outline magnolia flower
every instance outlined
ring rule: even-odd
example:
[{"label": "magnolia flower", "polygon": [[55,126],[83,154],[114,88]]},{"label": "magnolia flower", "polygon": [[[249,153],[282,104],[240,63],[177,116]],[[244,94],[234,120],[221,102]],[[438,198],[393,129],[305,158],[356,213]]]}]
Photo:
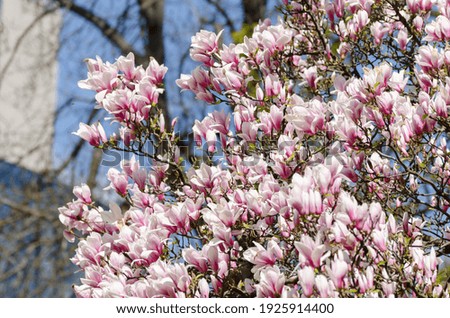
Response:
[{"label": "magnolia flower", "polygon": [[268,265],[270,266],[274,265],[277,260],[283,257],[282,251],[278,245],[273,239],[267,243],[267,249],[258,243],[254,242],[255,247],[247,249],[244,253],[244,258],[248,261],[256,265],[255,269],[256,268],[260,268]]},{"label": "magnolia flower", "polygon": [[275,266],[276,267],[269,267],[261,271],[259,275],[260,279],[259,278],[259,283],[255,285],[256,293],[257,297],[268,297],[272,298],[274,297],[278,297],[282,294],[284,286],[285,280],[284,275],[280,272],[279,268]]},{"label": "magnolia flower", "polygon": [[329,282],[325,276],[320,274],[316,276],[315,280],[315,284],[319,293],[320,297],[324,298],[328,298],[333,296],[334,292],[334,288],[332,287],[331,282]]},{"label": "magnolia flower", "polygon": [[88,185],[84,184],[80,185],[82,186],[75,186],[73,190],[74,195],[78,197],[83,203],[88,204],[92,203],[91,192],[91,191]]},{"label": "magnolia flower", "polygon": [[430,72],[439,70],[442,67],[443,61],[442,55],[440,54],[438,50],[430,45],[426,46],[419,47],[418,54],[416,58],[417,63],[426,74],[430,73]]},{"label": "magnolia flower", "polygon": [[150,57],[150,60],[148,65],[145,71],[145,75],[149,78],[151,83],[157,86],[161,85],[168,70],[169,69],[162,64],[160,64],[152,57]]},{"label": "magnolia flower", "polygon": [[304,71],[303,76],[304,77],[307,84],[311,89],[315,91],[317,89],[317,85],[318,81],[323,77],[318,77],[317,74],[317,67],[315,66],[309,68]]},{"label": "magnolia flower", "polygon": [[389,30],[389,26],[385,24],[380,23],[379,21],[375,21],[371,26],[370,29],[372,34],[374,38],[374,42],[376,45],[380,45],[383,38],[388,32]]},{"label": "magnolia flower", "polygon": [[208,269],[208,262],[206,257],[202,255],[202,253],[198,251],[191,247],[187,248],[185,248],[182,253],[183,257],[188,263],[193,265],[194,266],[200,271],[204,273],[206,273]]},{"label": "magnolia flower", "polygon": [[122,56],[117,59],[117,66],[118,70],[122,72],[124,74],[125,78],[129,80],[133,80],[136,74],[135,62],[135,58],[133,53],[131,51],[126,57]]},{"label": "magnolia flower", "polygon": [[321,244],[318,238],[314,243],[311,237],[307,236],[308,235],[303,235],[300,242],[295,242],[294,244],[299,254],[299,260],[301,265],[304,264],[310,266],[314,268],[318,268],[321,264],[324,259],[328,255],[324,255],[327,249],[325,245]]},{"label": "magnolia flower", "polygon": [[404,51],[405,50],[408,43],[412,37],[409,37],[408,39],[408,34],[406,30],[400,30],[398,33],[397,38],[395,39],[399,46],[400,50]]},{"label": "magnolia flower", "polygon": [[447,17],[443,15],[439,15],[437,18],[425,27],[425,32],[426,30],[427,35],[424,39],[428,41],[446,41],[450,40],[450,21]]},{"label": "magnolia flower", "polygon": [[298,276],[300,284],[302,288],[302,292],[306,297],[310,297],[313,293],[313,289],[315,284],[315,275],[314,270],[313,268],[309,266],[305,266],[305,267],[299,270],[298,272]]},{"label": "magnolia flower", "polygon": [[95,123],[91,125],[87,125],[83,123],[81,123],[80,122],[78,131],[73,133],[74,134],[89,142],[89,144],[96,147],[101,145],[101,143],[104,143],[108,142],[105,131],[100,123]]},{"label": "magnolia flower", "polygon": [[197,297],[204,298],[209,298],[210,288],[208,283],[206,279],[205,278],[201,278],[198,284],[198,292],[196,295]]},{"label": "magnolia flower", "polygon": [[331,267],[327,266],[326,269],[334,285],[337,289],[345,287],[344,286],[344,279],[349,269],[349,265],[343,258],[343,254],[340,250],[331,263]]},{"label": "magnolia flower", "polygon": [[127,193],[128,186],[128,182],[127,178],[125,174],[119,172],[118,170],[114,168],[110,168],[108,172],[108,180],[111,182],[109,187],[107,188],[112,188],[118,193],[124,197]]},{"label": "magnolia flower", "polygon": [[[72,261],[84,272],[80,285],[73,288],[80,297],[215,297],[219,296],[274,297],[383,297],[448,296],[448,290],[437,283],[438,256],[444,249],[437,240],[422,242],[424,232],[441,233],[444,240],[450,238],[449,230],[425,219],[437,217],[440,222],[449,205],[443,194],[450,175],[445,127],[450,101],[450,79],[446,77],[450,54],[444,42],[448,40],[450,11],[443,1],[411,0],[398,12],[383,1],[377,3],[376,15],[373,0],[315,1],[306,15],[300,1],[283,1],[284,18],[274,25],[270,20],[261,21],[241,43],[219,47],[219,35],[203,30],[192,38],[191,57],[202,64],[176,82],[182,91],[191,91],[197,99],[213,104],[221,102],[229,106],[222,112],[215,111],[195,121],[192,129],[193,141],[200,147],[195,154],[200,159],[185,169],[184,146],[174,132],[175,120],[169,128],[158,102],[167,68],[150,58],[148,67],[136,66],[133,54],[120,57],[112,64],[97,59],[88,61],[88,78],[79,85],[96,92],[97,107],[105,109],[121,131],[108,140],[101,124],[81,124],[76,134],[96,147],[122,148],[136,156],[107,171],[108,186],[116,191],[107,211],[95,204],[89,187],[84,184],[73,189],[75,199],[58,210],[69,241],[80,240]],[[418,205],[433,209],[422,219],[411,218]],[[409,51],[411,36],[415,42],[433,41]],[[356,68],[352,66],[352,56],[366,56]],[[157,145],[159,153],[147,153],[148,142]],[[325,15],[330,23],[311,20]],[[150,167],[142,165],[142,160],[151,157]],[[399,211],[406,211],[402,221],[398,216]],[[412,22],[409,28],[398,21]],[[317,38],[318,33],[326,34],[325,39]]]},{"label": "magnolia flower", "polygon": [[214,66],[214,61],[213,54],[218,51],[218,45],[220,37],[223,31],[221,31],[217,34],[204,30],[202,30],[192,37],[191,41],[192,41],[190,52],[191,58],[196,61],[201,62],[209,66]]}]

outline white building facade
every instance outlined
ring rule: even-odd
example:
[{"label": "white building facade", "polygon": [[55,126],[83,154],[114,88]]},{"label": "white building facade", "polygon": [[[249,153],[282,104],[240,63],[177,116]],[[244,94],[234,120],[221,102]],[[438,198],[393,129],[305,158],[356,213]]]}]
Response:
[{"label": "white building facade", "polygon": [[0,4],[0,162],[7,162],[36,173],[40,173],[51,167],[55,112],[56,108],[57,53],[59,45],[59,32],[61,21],[61,17],[58,11],[46,11],[34,1],[24,0],[3,0]]}]

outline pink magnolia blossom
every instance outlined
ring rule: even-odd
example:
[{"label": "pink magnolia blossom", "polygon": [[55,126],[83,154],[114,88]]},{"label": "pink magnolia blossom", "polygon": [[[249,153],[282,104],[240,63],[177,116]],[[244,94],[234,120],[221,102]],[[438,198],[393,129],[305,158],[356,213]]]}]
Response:
[{"label": "pink magnolia blossom", "polygon": [[258,267],[270,266],[275,264],[277,260],[283,257],[282,251],[278,245],[275,241],[272,240],[267,243],[267,249],[262,246],[258,243],[254,241],[255,247],[251,248],[244,252],[244,258]]},{"label": "pink magnolia blossom", "polygon": [[398,33],[397,38],[396,40],[399,46],[400,50],[405,50],[407,45],[411,38],[408,38],[408,33],[404,30],[400,30]]},{"label": "pink magnolia blossom", "polygon": [[206,279],[202,278],[198,284],[199,288],[198,293],[198,297],[205,298],[209,298],[209,296],[210,288]]},{"label": "pink magnolia blossom", "polygon": [[122,72],[127,80],[133,80],[136,75],[135,61],[134,54],[130,52],[126,57],[122,56],[117,59],[117,67],[120,72]]},{"label": "pink magnolia blossom", "polygon": [[92,203],[91,192],[90,187],[85,184],[80,185],[82,186],[75,186],[73,190],[73,192],[83,203],[88,204]]},{"label": "pink magnolia blossom", "polygon": [[293,124],[293,126],[297,129],[311,135],[315,134],[318,131],[324,129],[325,118],[325,111],[322,104],[319,101],[315,100],[306,105],[296,106],[292,109],[293,113],[286,118]]},{"label": "pink magnolia blossom", "polygon": [[417,63],[425,73],[429,74],[430,72],[439,70],[441,68],[443,61],[442,57],[439,53],[437,49],[431,46],[423,46],[419,49],[418,53],[420,53],[416,56],[417,62]]},{"label": "pink magnolia blossom", "polygon": [[[299,0],[285,0],[283,4],[283,18],[273,25],[270,20],[261,21],[241,43],[220,45],[220,34],[202,30],[192,38],[191,57],[201,64],[188,75],[184,74],[176,82],[182,91],[191,91],[197,99],[212,104],[224,103],[228,107],[220,112],[214,109],[194,122],[191,131],[197,148],[187,163],[187,146],[180,140],[175,119],[170,125],[159,103],[167,68],[151,58],[148,67],[136,66],[133,55],[121,56],[112,65],[99,59],[88,61],[88,76],[79,86],[96,92],[97,107],[104,109],[118,131],[108,139],[100,124],[81,124],[76,134],[96,147],[117,150],[136,155],[109,169],[106,178],[118,201],[111,199],[109,210],[96,203],[89,188],[84,184],[74,188],[75,199],[59,209],[59,217],[65,228],[64,237],[79,243],[72,261],[85,274],[73,291],[81,297],[449,297],[448,287],[438,281],[440,255],[446,255],[450,237],[446,214],[450,205],[446,196],[450,175],[450,162],[447,145],[450,55],[446,45],[450,12],[444,1],[408,0],[402,8],[393,8],[389,2],[366,0],[319,1],[309,4]],[[146,153],[146,146],[150,141],[155,148],[155,153]]]},{"label": "pink magnolia blossom", "polygon": [[179,87],[183,90],[192,90],[196,94],[196,98],[204,101],[210,103],[214,103],[215,99],[212,93],[208,90],[209,86],[213,84],[210,79],[208,74],[202,67],[197,67],[194,72],[190,75],[182,74],[180,78],[176,82]]},{"label": "pink magnolia blossom", "polygon": [[108,179],[111,182],[110,187],[112,188],[118,193],[124,197],[127,193],[128,185],[128,181],[126,176],[122,173],[120,173],[117,169],[113,168],[111,168],[108,172]]},{"label": "pink magnolia blossom", "polygon": [[260,274],[260,282],[255,286],[256,292],[257,297],[268,297],[272,298],[281,296],[283,289],[285,281],[284,275],[280,273],[279,267],[269,267],[269,268],[262,270]]},{"label": "pink magnolia blossom", "polygon": [[298,273],[299,281],[301,285],[302,289],[302,293],[307,297],[311,296],[313,294],[313,290],[315,283],[315,275],[314,270],[313,268],[309,266],[305,266],[305,267],[299,270]]},{"label": "pink magnolia blossom", "polygon": [[295,242],[295,246],[299,253],[300,264],[305,264],[312,267],[317,268],[322,264],[323,257],[327,257],[326,253],[327,247],[324,245],[319,243],[321,238],[317,238],[315,242],[311,237],[304,234],[299,242]]},{"label": "pink magnolia blossom", "polygon": [[207,259],[205,256],[202,256],[202,253],[193,248],[187,248],[183,250],[183,256],[186,261],[191,264],[195,266],[199,271],[203,272],[207,272],[208,268]]},{"label": "pink magnolia blossom", "polygon": [[103,143],[106,143],[108,140],[106,136],[106,134],[101,124],[99,123],[95,123],[91,125],[90,126],[80,122],[78,131],[74,133],[76,135],[85,140],[89,142],[90,145],[95,146],[100,146],[102,142]]},{"label": "pink magnolia blossom", "polygon": [[389,27],[388,26],[383,24],[378,21],[377,21],[373,23],[370,28],[372,34],[374,38],[374,42],[376,45],[380,45],[383,38],[388,32],[389,31]]},{"label": "pink magnolia blossom", "polygon": [[347,273],[349,268],[349,264],[343,259],[343,255],[342,253],[338,253],[332,262],[330,267],[327,267],[328,274],[330,275],[331,280],[336,288],[343,288],[345,283],[344,284],[344,279]]},{"label": "pink magnolia blossom", "polygon": [[317,85],[318,81],[322,78],[317,76],[317,69],[316,65],[305,70],[304,75],[305,80],[308,85],[312,90],[316,90],[317,89]]},{"label": "pink magnolia blossom", "polygon": [[88,79],[77,82],[79,87],[85,89],[91,89],[97,91],[96,99],[99,103],[103,99],[106,94],[111,92],[114,88],[118,87],[118,82],[119,82],[117,78],[118,72],[117,66],[109,63],[110,62],[104,63],[101,58],[97,57],[96,61],[92,59],[87,59],[86,61],[88,69]]},{"label": "pink magnolia blossom", "polygon": [[214,52],[215,54],[218,50],[218,43],[220,36],[222,32],[216,35],[217,34],[204,30],[202,30],[192,37],[192,44],[190,54],[193,60],[204,63],[208,66],[213,66],[214,60],[212,57]]},{"label": "pink magnolia blossom", "polygon": [[154,58],[150,57],[150,60],[148,66],[145,70],[145,74],[149,79],[151,83],[158,86],[159,85],[163,83],[163,80],[168,70],[168,68],[162,64],[159,64]]},{"label": "pink magnolia blossom", "polygon": [[450,21],[448,17],[441,15],[440,14],[437,18],[425,27],[425,31],[427,32],[427,36],[423,39],[430,41],[448,41],[450,38]]}]

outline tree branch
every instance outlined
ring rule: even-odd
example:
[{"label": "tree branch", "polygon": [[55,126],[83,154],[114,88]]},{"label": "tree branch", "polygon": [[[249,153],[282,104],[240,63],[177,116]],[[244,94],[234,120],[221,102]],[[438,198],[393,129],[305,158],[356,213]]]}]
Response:
[{"label": "tree branch", "polygon": [[236,29],[232,20],[228,14],[224,9],[219,3],[219,1],[215,0],[208,0],[208,4],[209,3],[214,6],[219,13],[223,16],[226,22],[226,24],[229,28],[231,33],[236,31]]},{"label": "tree branch", "polygon": [[0,197],[0,204],[5,205],[13,209],[35,217],[44,219],[50,222],[54,222],[56,220],[49,215],[51,214],[45,214],[45,212],[40,210],[29,207],[30,206],[20,204],[13,201],[9,199],[4,197]]},{"label": "tree branch", "polygon": [[90,11],[76,4],[72,1],[66,0],[54,0],[59,4],[61,8],[64,8],[76,14],[85,19],[98,29],[116,46],[121,50],[123,54],[136,51],[122,35],[118,30],[111,26],[107,21]]},{"label": "tree branch", "polygon": [[[66,159],[58,168],[51,172],[55,175],[55,176],[62,172],[70,163],[71,162],[77,157],[81,150],[83,145],[85,144],[85,140],[84,140],[80,138],[80,139],[76,145],[73,149],[71,153]],[[94,108],[91,110],[87,123],[88,125],[92,123],[92,122],[99,110]]]}]

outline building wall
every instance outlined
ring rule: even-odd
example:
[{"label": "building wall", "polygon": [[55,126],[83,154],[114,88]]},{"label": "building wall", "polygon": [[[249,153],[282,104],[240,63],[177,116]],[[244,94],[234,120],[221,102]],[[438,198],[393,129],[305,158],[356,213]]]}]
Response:
[{"label": "building wall", "polygon": [[5,161],[37,173],[44,171],[51,166],[54,123],[56,104],[57,53],[61,18],[58,12],[44,13],[42,8],[37,5],[37,1],[21,0],[3,0],[0,9],[0,151],[0,162]]}]

